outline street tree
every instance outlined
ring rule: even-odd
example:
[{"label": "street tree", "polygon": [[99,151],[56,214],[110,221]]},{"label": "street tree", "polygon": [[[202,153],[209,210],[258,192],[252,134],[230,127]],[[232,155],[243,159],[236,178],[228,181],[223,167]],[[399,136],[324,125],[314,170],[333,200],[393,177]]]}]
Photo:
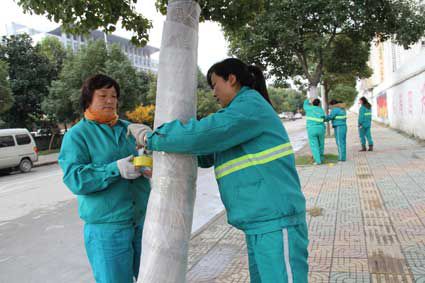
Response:
[{"label": "street tree", "polygon": [[406,47],[420,39],[425,33],[425,26],[424,5],[414,1],[406,0],[395,1],[387,0],[379,1],[353,0],[319,0],[315,1],[305,0],[284,0],[280,1],[265,1],[264,8],[252,21],[238,29],[225,29],[226,35],[230,42],[230,52],[247,61],[258,65],[269,71],[269,74],[279,79],[285,79],[296,76],[301,76],[308,80],[309,88],[309,96],[317,97],[317,87],[321,80],[326,65],[325,59],[338,35],[344,35],[356,42],[371,42],[375,37],[380,41],[391,39]]},{"label": "street tree", "polygon": [[63,65],[63,62],[66,56],[66,51],[62,44],[57,37],[49,36],[42,39],[38,44],[37,42],[37,47],[40,53],[47,57],[50,62],[53,66],[53,70],[52,77],[55,81],[58,77]]},{"label": "street tree", "polygon": [[[339,87],[339,90],[346,89],[350,89],[347,87],[355,88],[356,80],[369,77],[373,74],[367,63],[370,52],[370,42],[357,41],[345,35],[337,35],[329,50],[324,57],[324,65],[322,79],[322,83],[324,92],[322,95],[326,104],[324,108],[326,113],[328,112],[328,107],[327,103],[330,94],[334,88]],[[348,107],[354,101],[353,92],[349,91],[345,97],[343,93],[339,92],[338,99],[344,102]]]},{"label": "street tree", "polygon": [[275,110],[277,113],[286,112],[295,112],[298,110],[302,109],[303,102],[305,99],[305,94],[301,92],[294,89],[275,87],[269,87],[268,89],[269,95]]},{"label": "street tree", "polygon": [[6,62],[4,61],[0,61],[0,115],[8,110],[12,107],[14,100],[12,94],[8,77],[8,66]]},{"label": "street tree", "polygon": [[3,114],[3,119],[9,127],[19,127],[30,128],[42,118],[43,112],[41,108],[42,99],[48,95],[48,88],[52,82],[53,67],[45,56],[40,53],[37,47],[33,47],[31,38],[26,34],[21,35],[13,35],[9,37],[3,37],[0,46],[0,60],[7,62],[9,67],[8,74],[10,85],[14,99],[14,102],[11,108]]}]

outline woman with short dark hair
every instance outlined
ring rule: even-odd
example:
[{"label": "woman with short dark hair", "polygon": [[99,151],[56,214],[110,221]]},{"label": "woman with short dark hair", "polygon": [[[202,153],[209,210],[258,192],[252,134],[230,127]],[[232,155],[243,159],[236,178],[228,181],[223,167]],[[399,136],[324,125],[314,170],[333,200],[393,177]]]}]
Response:
[{"label": "woman with short dark hair", "polygon": [[346,121],[347,117],[346,111],[345,109],[346,105],[340,101],[333,99],[329,103],[332,110],[328,116],[326,116],[326,121],[332,121],[332,126],[334,130],[334,135],[338,150],[338,161],[346,161],[346,147],[347,125]]},{"label": "woman with short dark hair", "polygon": [[82,84],[80,101],[85,117],[65,134],[59,157],[59,164],[63,171],[63,181],[73,194],[77,195],[80,218],[85,222],[84,231],[84,238],[87,255],[93,271],[96,282],[115,282],[130,283],[137,277],[139,270],[143,224],[150,190],[149,180],[131,163],[132,155],[137,155],[135,139],[126,135],[129,122],[118,118],[117,111],[118,102],[120,95],[119,83],[107,76],[99,74],[89,78]]}]

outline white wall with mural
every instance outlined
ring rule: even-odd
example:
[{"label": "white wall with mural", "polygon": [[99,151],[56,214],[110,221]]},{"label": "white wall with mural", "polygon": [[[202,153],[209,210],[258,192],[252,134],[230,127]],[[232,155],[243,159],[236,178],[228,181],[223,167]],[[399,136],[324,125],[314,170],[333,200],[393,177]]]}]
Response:
[{"label": "white wall with mural", "polygon": [[374,119],[389,125],[394,128],[399,129],[420,138],[425,139],[425,51],[405,64],[388,78],[381,84],[374,88],[371,94],[373,109],[373,115]]}]

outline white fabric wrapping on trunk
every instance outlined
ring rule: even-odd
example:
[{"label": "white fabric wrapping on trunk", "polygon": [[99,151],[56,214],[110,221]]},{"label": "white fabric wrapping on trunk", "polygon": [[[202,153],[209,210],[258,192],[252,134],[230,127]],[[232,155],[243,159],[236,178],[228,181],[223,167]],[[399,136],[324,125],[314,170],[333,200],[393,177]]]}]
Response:
[{"label": "white fabric wrapping on trunk", "polygon": [[[188,248],[191,232],[194,203],[196,195],[197,161],[195,156],[154,152],[152,187],[144,227],[142,243],[142,254],[138,282],[149,283],[182,283],[186,282]],[[155,117],[155,128],[166,122],[176,119],[186,122],[189,118],[196,117],[197,59],[198,37],[198,30],[200,7],[195,1],[180,0],[169,1],[166,21],[164,25],[160,54]]]}]

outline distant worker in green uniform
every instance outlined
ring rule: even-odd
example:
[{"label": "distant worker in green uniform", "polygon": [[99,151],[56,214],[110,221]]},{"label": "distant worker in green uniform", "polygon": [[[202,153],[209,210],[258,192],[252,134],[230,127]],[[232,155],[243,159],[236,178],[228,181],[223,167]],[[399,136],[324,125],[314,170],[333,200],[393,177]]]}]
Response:
[{"label": "distant worker in green uniform", "polygon": [[321,101],[317,98],[311,99],[312,103],[311,104],[309,98],[304,101],[303,107],[305,111],[306,115],[306,123],[309,142],[310,147],[313,157],[315,164],[322,164],[324,157],[324,150],[325,130],[325,126],[324,122],[325,118],[325,113],[320,105]]},{"label": "distant worker in green uniform", "polygon": [[365,97],[361,97],[359,101],[361,105],[359,112],[358,121],[358,126],[360,139],[362,148],[360,151],[366,151],[366,139],[369,147],[367,151],[373,151],[373,142],[371,134],[371,122],[372,118],[371,105]]},{"label": "distant worker in green uniform", "polygon": [[332,121],[332,126],[334,130],[334,135],[338,150],[338,161],[346,161],[346,144],[347,126],[346,122],[347,116],[345,108],[345,104],[340,101],[333,99],[329,103],[332,110],[330,114],[326,116],[326,121]]},{"label": "distant worker in green uniform", "polygon": [[185,123],[177,120],[162,125],[152,132],[146,126],[139,124],[130,125],[129,129],[139,144],[145,145],[149,150],[182,153],[197,154],[200,167],[209,167],[214,165],[221,198],[226,209],[228,222],[245,233],[248,252],[250,279],[250,283],[306,283],[308,275],[308,233],[306,223],[306,202],[302,192],[295,164],[294,154],[287,134],[283,125],[271,104],[262,72],[256,66],[248,66],[238,59],[230,58],[212,65],[206,77],[215,97],[224,108],[200,120],[193,118]]}]

